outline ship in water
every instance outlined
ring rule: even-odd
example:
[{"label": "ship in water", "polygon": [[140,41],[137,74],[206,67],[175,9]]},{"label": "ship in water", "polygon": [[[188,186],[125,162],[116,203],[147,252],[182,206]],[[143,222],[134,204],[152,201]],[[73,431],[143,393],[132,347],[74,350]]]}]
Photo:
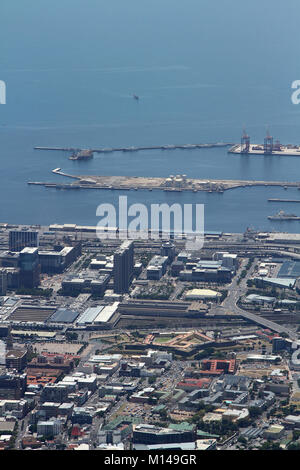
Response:
[{"label": "ship in water", "polygon": [[269,216],[268,215],[268,219],[273,220],[278,220],[282,221],[291,220],[300,220],[300,216],[298,216],[294,214],[288,214],[286,213],[282,210],[280,210],[277,214]]},{"label": "ship in water", "polygon": [[93,151],[89,149],[82,149],[84,150],[80,150],[73,152],[73,154],[68,158],[71,160],[87,160],[93,158]]},{"label": "ship in water", "polygon": [[136,100],[139,100],[139,96],[135,94],[133,94],[133,98]]}]

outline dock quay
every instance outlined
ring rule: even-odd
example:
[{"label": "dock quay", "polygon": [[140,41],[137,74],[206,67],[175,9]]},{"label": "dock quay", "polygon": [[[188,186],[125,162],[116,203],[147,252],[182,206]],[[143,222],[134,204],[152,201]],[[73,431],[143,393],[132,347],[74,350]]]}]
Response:
[{"label": "dock quay", "polygon": [[[173,150],[180,149],[184,150],[201,149],[219,147],[225,147],[232,146],[232,143],[216,142],[218,143],[196,144],[189,144],[167,145],[145,146],[116,147],[108,148],[81,149],[73,147],[47,147],[37,146],[33,148],[36,150],[59,151],[69,152],[75,155],[99,153],[126,152],[134,152],[152,150]],[[71,158],[74,159],[79,159],[77,158]]]},{"label": "dock quay", "polygon": [[300,146],[293,146],[289,145],[287,146],[281,145],[279,150],[272,149],[272,151],[268,152],[265,151],[264,145],[250,144],[246,152],[245,149],[241,144],[237,144],[229,148],[228,153],[234,154],[251,155],[277,156],[293,156],[300,157]]},{"label": "dock quay", "polygon": [[228,153],[244,155],[247,156],[252,155],[275,156],[300,156],[300,145],[289,144],[285,145],[281,144],[278,139],[274,140],[274,139],[270,134],[268,129],[265,136],[263,144],[250,144],[251,139],[244,128],[240,143],[238,144],[234,144],[228,151]]},{"label": "dock quay", "polygon": [[227,190],[237,188],[261,186],[269,187],[273,186],[278,187],[300,187],[300,182],[263,181],[245,180],[233,180],[191,179],[186,177],[186,175],[178,175],[165,178],[161,177],[124,176],[82,175],[78,176],[65,173],[58,167],[51,173],[73,179],[72,183],[34,182],[27,182],[31,185],[40,185],[60,189],[97,189],[120,190],[161,190],[169,192],[176,192],[189,191],[196,192],[200,191],[221,193]]}]

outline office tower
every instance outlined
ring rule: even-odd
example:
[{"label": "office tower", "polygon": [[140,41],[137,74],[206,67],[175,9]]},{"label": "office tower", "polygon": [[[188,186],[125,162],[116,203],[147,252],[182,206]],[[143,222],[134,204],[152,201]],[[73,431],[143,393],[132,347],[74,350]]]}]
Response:
[{"label": "office tower", "polygon": [[134,246],[132,241],[127,240],[123,242],[119,249],[115,252],[114,259],[114,292],[120,294],[127,293],[132,280],[133,275],[134,261]]},{"label": "office tower", "polygon": [[21,251],[26,247],[38,247],[38,232],[34,231],[25,231],[19,230],[21,231],[10,231],[9,234],[9,250],[14,252]]},{"label": "office tower", "polygon": [[31,288],[37,287],[40,282],[40,268],[38,252],[38,248],[33,248],[25,247],[20,253],[20,287]]},{"label": "office tower", "polygon": [[169,242],[167,242],[162,244],[161,250],[160,252],[161,256],[167,256],[168,258],[168,262],[170,263],[174,260],[175,256],[175,248],[173,244]]},{"label": "office tower", "polygon": [[0,268],[0,296],[5,296],[7,291],[7,273],[6,269]]},{"label": "office tower", "polygon": [[19,372],[26,368],[27,362],[27,350],[17,349],[8,349],[6,352],[6,367],[9,369],[14,369],[18,371]]}]

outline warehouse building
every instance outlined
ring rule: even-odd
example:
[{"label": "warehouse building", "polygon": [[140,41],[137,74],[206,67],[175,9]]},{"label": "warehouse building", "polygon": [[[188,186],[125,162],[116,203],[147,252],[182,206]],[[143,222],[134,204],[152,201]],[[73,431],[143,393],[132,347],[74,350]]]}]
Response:
[{"label": "warehouse building", "polygon": [[217,300],[221,297],[221,293],[218,292],[210,289],[193,289],[188,291],[187,291],[185,295],[185,298],[187,301],[192,300]]},{"label": "warehouse building", "polygon": [[59,308],[49,319],[49,323],[73,323],[78,316],[79,312],[69,309],[63,308]]},{"label": "warehouse building", "polygon": [[278,273],[278,277],[281,278],[289,278],[294,279],[300,277],[300,261],[284,261]]},{"label": "warehouse building", "polygon": [[163,428],[147,424],[142,424],[134,426],[133,435],[133,445],[135,450],[144,450],[154,448],[159,448],[157,447],[163,445],[164,448],[170,445],[179,448],[184,444],[189,444],[192,446],[188,448],[195,448],[195,443],[197,436],[194,426],[191,430],[176,430],[169,428]]},{"label": "warehouse building", "polygon": [[95,320],[103,309],[104,309],[104,306],[99,306],[95,307],[92,307],[85,310],[79,317],[76,322],[78,326],[81,326],[93,324]]}]

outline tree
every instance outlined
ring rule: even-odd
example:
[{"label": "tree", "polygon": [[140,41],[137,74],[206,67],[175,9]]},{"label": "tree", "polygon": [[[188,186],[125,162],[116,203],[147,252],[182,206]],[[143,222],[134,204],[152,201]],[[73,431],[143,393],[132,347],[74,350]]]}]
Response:
[{"label": "tree", "polygon": [[163,409],[159,411],[160,418],[164,421],[167,421],[168,417],[168,413],[166,409]]},{"label": "tree", "polygon": [[154,384],[156,381],[156,377],[154,376],[151,377],[150,376],[148,380],[149,384]]},{"label": "tree", "polygon": [[265,441],[260,448],[260,450],[280,450],[280,444],[281,443],[277,442]]},{"label": "tree", "polygon": [[300,431],[298,430],[293,430],[293,441],[298,440],[300,436]]},{"label": "tree", "polygon": [[75,332],[67,331],[66,333],[66,337],[67,341],[76,341],[78,338],[78,334]]},{"label": "tree", "polygon": [[287,448],[289,450],[298,450],[299,452],[300,448],[300,443],[296,442],[296,443],[293,442],[289,444]]}]

